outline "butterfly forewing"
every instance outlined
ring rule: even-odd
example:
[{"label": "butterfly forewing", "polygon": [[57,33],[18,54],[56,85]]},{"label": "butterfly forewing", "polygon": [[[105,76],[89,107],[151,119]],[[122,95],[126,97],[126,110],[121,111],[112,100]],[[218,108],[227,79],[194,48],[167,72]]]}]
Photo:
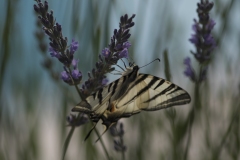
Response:
[{"label": "butterfly forewing", "polygon": [[[122,114],[123,117],[126,113],[126,115],[130,115],[138,112],[141,110],[152,111],[161,109],[169,107],[176,105],[180,105],[190,103],[191,99],[187,92],[182,89],[176,85],[170,82],[160,78],[153,76],[145,74],[139,74],[133,85],[134,86],[129,86],[129,88],[126,93],[123,97],[119,98],[119,100],[115,105],[118,110],[115,112],[124,110],[123,114],[119,112],[118,114]],[[142,80],[139,83],[138,80]]]},{"label": "butterfly forewing", "polygon": [[[142,101],[142,103],[149,103],[148,107],[146,108],[141,108],[141,109],[150,111],[153,110],[158,110],[163,108],[167,108],[176,105],[181,105],[185,104],[190,103],[191,99],[188,93],[184,90],[178,86],[170,82],[160,78],[154,76],[148,75],[149,76],[145,79],[144,80],[147,85],[148,89],[148,91],[150,94],[149,99],[145,101]],[[139,74],[142,75],[144,74]],[[155,83],[150,83],[153,82]]]}]

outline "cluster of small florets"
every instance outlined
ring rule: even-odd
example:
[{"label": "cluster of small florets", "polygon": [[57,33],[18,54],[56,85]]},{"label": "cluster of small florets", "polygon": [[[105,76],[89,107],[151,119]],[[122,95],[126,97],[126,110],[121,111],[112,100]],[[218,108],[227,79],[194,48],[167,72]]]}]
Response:
[{"label": "cluster of small florets", "polygon": [[194,70],[191,65],[191,60],[188,56],[184,61],[185,66],[186,64],[186,69],[183,73],[193,81],[197,81],[199,82],[203,81],[206,77],[207,73],[207,64],[209,61],[212,55],[211,54],[213,50],[216,46],[216,43],[211,33],[216,23],[209,17],[209,13],[210,11],[213,7],[213,2],[209,2],[208,0],[200,0],[202,1],[196,5],[198,6],[197,11],[199,20],[194,19],[194,23],[192,27],[192,28],[194,32],[189,40],[195,46],[196,50],[195,52],[191,51],[195,58],[203,67],[200,71],[198,79]]},{"label": "cluster of small florets", "polygon": [[116,65],[118,60],[122,58],[128,58],[128,50],[131,45],[128,41],[131,35],[129,32],[130,28],[134,26],[134,22],[132,22],[132,20],[135,16],[136,15],[132,15],[129,19],[127,13],[126,15],[120,17],[119,30],[115,29],[114,32],[113,36],[111,37],[111,41],[107,48],[106,48],[102,50],[102,54],[99,55],[99,60],[96,64],[96,68],[92,69],[92,70],[91,74],[90,71],[88,74],[89,78],[82,86],[81,92],[86,96],[103,86],[108,82],[106,78],[105,74],[113,71],[116,69],[111,65]]},{"label": "cluster of small florets", "polygon": [[123,139],[124,134],[123,123],[119,122],[110,127],[110,134],[115,138],[114,141],[114,149],[119,152],[125,152],[127,148],[124,144]]},{"label": "cluster of small florets", "polygon": [[[74,59],[74,54],[78,48],[78,42],[74,40],[73,39],[70,46],[71,47],[67,46],[68,41],[66,36],[65,39],[62,34],[62,29],[60,24],[56,23],[54,18],[53,15],[53,11],[48,12],[48,3],[46,0],[43,4],[40,0],[37,0],[37,6],[35,3],[34,8],[34,10],[38,13],[38,17],[43,26],[43,29],[45,33],[49,36],[50,43],[49,44],[50,46],[49,51],[51,56],[57,58],[64,66],[64,70],[61,74],[61,77],[63,81],[71,85],[75,85],[79,84],[82,78],[82,73],[78,70],[77,65],[78,60]],[[70,68],[72,67],[73,69]]]},{"label": "cluster of small florets", "polygon": [[85,124],[89,122],[89,119],[87,115],[85,114],[81,114],[78,116],[77,116],[73,114],[69,114],[71,115],[67,116],[66,120],[67,120],[69,126],[79,126]]}]

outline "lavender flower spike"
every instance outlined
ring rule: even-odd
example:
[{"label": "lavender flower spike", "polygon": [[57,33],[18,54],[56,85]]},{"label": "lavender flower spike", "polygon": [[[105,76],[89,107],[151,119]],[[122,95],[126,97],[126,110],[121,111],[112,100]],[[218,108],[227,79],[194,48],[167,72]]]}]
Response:
[{"label": "lavender flower spike", "polygon": [[112,36],[109,44],[106,48],[102,50],[102,52],[99,56],[99,60],[96,64],[96,68],[92,69],[91,75],[89,72],[89,78],[85,83],[84,88],[81,89],[81,92],[86,96],[90,95],[92,92],[104,86],[106,83],[104,79],[106,78],[105,74],[111,72],[116,69],[111,65],[116,65],[118,60],[122,58],[127,58],[128,56],[128,50],[131,45],[128,41],[131,35],[129,32],[130,28],[134,26],[134,22],[132,22],[132,21],[135,16],[136,15],[132,15],[130,18],[126,13],[124,16],[121,16],[119,25],[119,29],[115,29],[113,32],[113,36]]},{"label": "lavender flower spike", "polygon": [[189,40],[195,47],[197,51],[191,51],[197,61],[200,63],[201,67],[198,78],[195,74],[195,73],[192,67],[191,66],[190,59],[188,56],[184,61],[185,66],[186,64],[186,69],[183,73],[193,81],[196,81],[201,82],[206,79],[205,78],[207,73],[207,66],[212,56],[212,52],[216,46],[216,42],[211,33],[216,23],[215,23],[213,19],[210,18],[209,13],[214,5],[213,2],[209,2],[208,0],[201,0],[197,5],[197,11],[199,20],[194,19],[194,23],[192,27],[192,28],[194,32]]}]

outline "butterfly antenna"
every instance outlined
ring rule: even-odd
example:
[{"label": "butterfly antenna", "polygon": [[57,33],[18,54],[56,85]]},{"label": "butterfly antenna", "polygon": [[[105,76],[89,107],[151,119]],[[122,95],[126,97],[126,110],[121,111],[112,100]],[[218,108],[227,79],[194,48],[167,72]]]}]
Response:
[{"label": "butterfly antenna", "polygon": [[88,133],[85,138],[84,141],[85,142],[89,137],[94,128],[96,127],[97,123],[94,124],[94,125]]},{"label": "butterfly antenna", "polygon": [[158,58],[155,59],[149,63],[141,67],[138,68],[142,68],[152,63],[153,63],[153,62],[158,60],[160,63],[160,59]]}]

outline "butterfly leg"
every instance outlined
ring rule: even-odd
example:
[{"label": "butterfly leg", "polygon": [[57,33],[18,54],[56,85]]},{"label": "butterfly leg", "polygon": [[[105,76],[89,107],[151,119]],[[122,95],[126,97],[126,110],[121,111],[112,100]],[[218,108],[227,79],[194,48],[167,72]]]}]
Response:
[{"label": "butterfly leg", "polygon": [[88,133],[85,138],[84,141],[86,141],[90,135],[93,130],[96,126],[98,122],[96,122]]}]

